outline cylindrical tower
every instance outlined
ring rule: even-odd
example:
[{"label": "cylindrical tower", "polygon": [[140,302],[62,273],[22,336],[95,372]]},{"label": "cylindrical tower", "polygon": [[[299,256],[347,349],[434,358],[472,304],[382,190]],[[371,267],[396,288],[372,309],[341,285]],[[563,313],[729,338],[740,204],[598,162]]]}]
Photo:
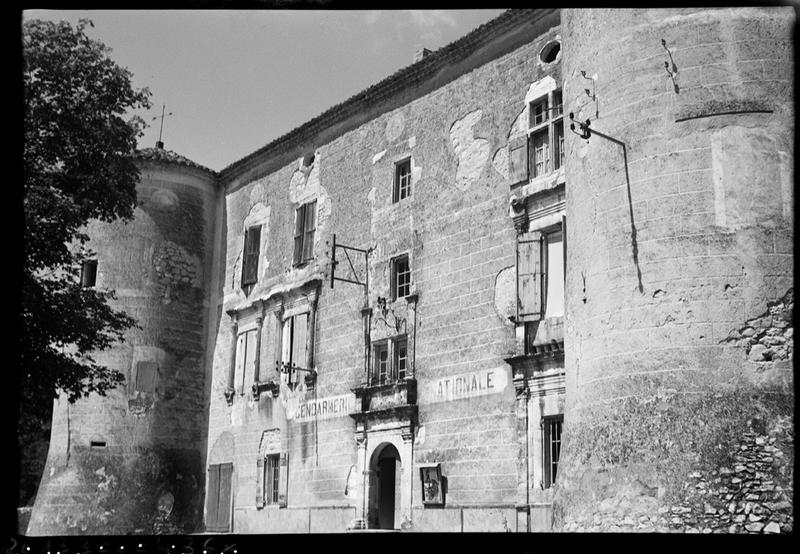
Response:
[{"label": "cylindrical tower", "polygon": [[567,131],[567,300],[565,329],[567,406],[554,509],[556,530],[634,531],[771,532],[792,529],[793,414],[793,32],[795,15],[792,8],[706,9],[566,10],[562,13],[564,100],[577,121],[591,120],[589,140]]},{"label": "cylindrical tower", "polygon": [[95,286],[117,290],[115,308],[124,310],[136,319],[140,329],[130,329],[124,342],[94,356],[97,362],[123,372],[127,382],[104,397],[93,395],[69,405],[64,397],[56,401],[47,463],[28,527],[29,535],[76,534],[132,534],[185,533],[196,531],[202,523],[207,392],[205,351],[216,211],[218,197],[216,173],[174,153],[159,148],[138,150],[136,157],[141,173],[134,219],[128,223],[93,222],[88,226],[89,246],[97,255]]}]

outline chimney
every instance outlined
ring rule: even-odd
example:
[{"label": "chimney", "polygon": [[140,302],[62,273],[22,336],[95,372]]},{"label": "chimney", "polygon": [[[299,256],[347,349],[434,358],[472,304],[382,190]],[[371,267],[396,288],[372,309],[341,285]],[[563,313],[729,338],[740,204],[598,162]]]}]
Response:
[{"label": "chimney", "polygon": [[156,142],[156,148],[159,149],[163,150],[164,146],[164,143],[160,140]]},{"label": "chimney", "polygon": [[420,61],[424,58],[432,53],[432,51],[426,48],[422,48],[416,52],[414,56],[413,63],[416,63]]}]

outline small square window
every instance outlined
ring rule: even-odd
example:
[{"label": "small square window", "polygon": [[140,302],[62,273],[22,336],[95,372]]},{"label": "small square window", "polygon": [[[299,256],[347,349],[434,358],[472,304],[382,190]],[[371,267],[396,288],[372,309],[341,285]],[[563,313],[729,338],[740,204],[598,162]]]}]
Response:
[{"label": "small square window", "polygon": [[97,260],[87,260],[83,262],[81,269],[81,276],[80,280],[82,288],[86,288],[96,286],[97,263],[98,264]]},{"label": "small square window", "polygon": [[404,255],[393,259],[391,265],[391,274],[392,280],[391,284],[392,292],[392,296],[394,300],[406,297],[410,294],[411,280],[411,273],[408,256]]},{"label": "small square window", "polygon": [[393,194],[393,202],[398,202],[398,201],[411,196],[411,161],[410,158],[395,164],[395,176]]}]

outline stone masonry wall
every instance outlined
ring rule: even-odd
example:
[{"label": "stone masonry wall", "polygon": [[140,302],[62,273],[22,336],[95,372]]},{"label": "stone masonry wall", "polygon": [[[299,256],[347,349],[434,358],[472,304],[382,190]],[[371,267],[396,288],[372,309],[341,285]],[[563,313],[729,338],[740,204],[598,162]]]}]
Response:
[{"label": "stone masonry wall", "polygon": [[[565,111],[618,142],[593,134],[588,141],[567,133],[567,299],[565,325],[567,411],[555,503],[555,530],[674,530],[711,532],[769,532],[792,529],[791,499],[793,462],[793,377],[791,311],[793,277],[793,84],[792,35],[795,13],[789,8],[738,8],[711,10],[567,10],[563,12]],[[588,82],[581,72],[596,77],[596,102],[584,92]]]},{"label": "stone masonry wall", "polygon": [[[216,198],[214,177],[209,172],[152,162],[142,162],[137,206],[132,223],[90,223],[90,248],[98,254],[97,286],[117,290],[115,305],[133,316],[141,328],[128,331],[125,341],[95,356],[96,361],[122,371],[127,382],[104,397],[93,395],[70,406],[62,401],[54,421],[47,465],[28,529],[29,534],[124,534],[189,533],[197,530],[201,522],[204,475],[205,401],[204,339],[214,207]],[[154,394],[135,390],[137,361],[157,362],[158,372]]]},{"label": "stone masonry wall", "polygon": [[[314,360],[319,374],[313,394],[301,385],[293,394],[282,389],[279,398],[236,396],[230,408],[224,397],[232,345],[227,316],[223,315],[214,352],[209,431],[209,463],[234,461],[234,533],[303,532],[310,528],[341,532],[354,516],[356,497],[346,476],[357,463],[353,420],[348,415],[299,423],[286,417],[287,401],[293,397],[300,402],[348,394],[364,380],[362,308],[364,304],[364,288],[341,282],[329,289],[329,244],[334,232],[338,243],[371,250],[369,303],[377,315],[377,296],[389,297],[390,259],[399,254],[409,254],[413,289],[419,294],[415,357],[420,426],[416,436],[414,459],[400,463],[439,462],[448,481],[447,504],[455,510],[432,510],[421,507],[419,472],[414,465],[412,486],[413,521],[402,521],[403,529],[426,530],[453,512],[465,530],[516,530],[517,460],[519,449],[514,431],[514,392],[505,358],[515,351],[514,327],[494,306],[494,285],[499,272],[514,264],[514,229],[506,211],[510,194],[508,175],[492,165],[492,154],[506,147],[510,128],[525,106],[524,97],[531,83],[543,74],[537,56],[547,36],[477,69],[447,85],[326,144],[309,147],[314,156],[310,167],[300,160],[273,173],[227,184],[225,221],[222,313],[237,308],[244,315],[258,299],[266,299],[261,374],[276,379],[272,307],[277,293],[322,276],[316,321]],[[280,429],[281,446],[289,455],[288,508],[255,508],[256,466],[260,437],[266,429]],[[245,222],[257,210],[270,216],[262,221],[262,254],[259,260],[259,282],[249,297],[236,290]],[[290,268],[295,206],[316,197],[318,213],[313,262],[302,268]],[[435,387],[438,379],[469,374],[493,369],[498,390],[482,397],[438,401]],[[392,186],[395,162],[411,156],[412,196],[392,204]],[[373,340],[396,335],[398,330],[373,320]],[[406,301],[387,304],[401,320],[410,320]],[[344,277],[349,265],[341,262],[336,274]],[[233,448],[214,448],[228,439]],[[359,269],[363,258],[352,258]],[[399,333],[414,331],[401,325]]]}]

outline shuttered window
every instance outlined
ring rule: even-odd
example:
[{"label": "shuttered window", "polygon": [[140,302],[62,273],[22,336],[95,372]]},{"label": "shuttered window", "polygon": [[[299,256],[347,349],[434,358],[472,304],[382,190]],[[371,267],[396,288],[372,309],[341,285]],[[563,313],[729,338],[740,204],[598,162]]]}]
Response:
[{"label": "shuttered window", "polygon": [[288,452],[285,452],[280,454],[279,462],[278,481],[278,503],[279,507],[286,507],[288,503]]},{"label": "shuttered window", "polygon": [[257,339],[257,331],[255,329],[239,334],[237,340],[237,348],[235,360],[234,379],[234,390],[240,395],[244,393],[245,383],[250,379],[255,379],[256,373],[255,363],[256,361]]},{"label": "shuttered window", "polygon": [[245,231],[245,235],[242,270],[242,288],[256,283],[258,279],[258,261],[260,245],[260,238],[261,226],[255,226],[249,228]]},{"label": "shuttered window", "polygon": [[208,491],[206,499],[206,530],[212,532],[231,532],[231,495],[232,487],[231,480],[233,463],[228,463],[208,466]]},{"label": "shuttered window", "polygon": [[[284,321],[282,344],[282,362],[285,364],[294,364],[295,366],[308,369],[308,333],[309,313],[302,313],[286,318]],[[296,373],[293,371],[283,377],[284,382],[295,383],[298,377]]]},{"label": "shuttered window", "polygon": [[296,209],[294,240],[293,261],[293,265],[298,265],[313,258],[313,248],[316,220],[316,200],[312,202],[302,205]]}]

